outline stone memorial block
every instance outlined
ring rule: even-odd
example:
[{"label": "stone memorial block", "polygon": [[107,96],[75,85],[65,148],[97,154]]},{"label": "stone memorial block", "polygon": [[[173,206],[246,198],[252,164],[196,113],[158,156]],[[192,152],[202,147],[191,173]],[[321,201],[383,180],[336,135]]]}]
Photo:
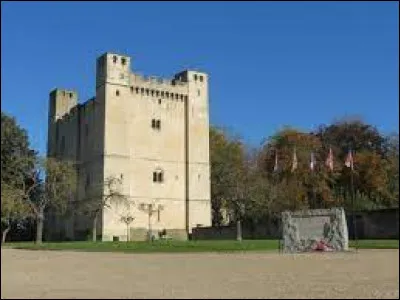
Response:
[{"label": "stone memorial block", "polygon": [[317,250],[334,251],[344,251],[348,250],[348,232],[344,208],[332,208],[330,209],[323,209],[296,211],[292,212],[286,211],[282,213],[282,226],[283,252],[301,252]]}]

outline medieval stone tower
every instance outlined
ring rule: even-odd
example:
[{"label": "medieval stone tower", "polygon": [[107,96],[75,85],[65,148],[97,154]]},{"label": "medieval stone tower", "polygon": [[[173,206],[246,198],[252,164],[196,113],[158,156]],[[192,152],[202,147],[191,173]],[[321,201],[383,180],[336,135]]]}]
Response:
[{"label": "medieval stone tower", "polygon": [[[109,176],[122,178],[121,190],[134,204],[128,208],[114,204],[111,208],[104,208],[97,223],[97,232],[101,240],[126,240],[127,236],[126,224],[121,221],[121,216],[129,214],[135,218],[130,225],[129,239],[134,240],[145,239],[150,226],[153,234],[165,229],[168,236],[186,239],[194,226],[211,226],[208,91],[208,77],[205,73],[188,70],[178,73],[171,79],[139,76],[131,71],[131,57],[111,53],[107,53],[97,58],[96,71],[96,96],[79,105],[77,92],[57,89],[50,93],[48,144],[48,155],[75,161],[77,166],[78,180],[75,197],[79,201],[85,201],[85,197],[91,189],[104,189],[104,183]],[[91,229],[91,221],[77,213],[66,222],[59,222],[53,218],[55,231],[52,236],[62,234],[71,239],[81,239]],[[152,216],[143,211],[150,203],[157,209]]]}]

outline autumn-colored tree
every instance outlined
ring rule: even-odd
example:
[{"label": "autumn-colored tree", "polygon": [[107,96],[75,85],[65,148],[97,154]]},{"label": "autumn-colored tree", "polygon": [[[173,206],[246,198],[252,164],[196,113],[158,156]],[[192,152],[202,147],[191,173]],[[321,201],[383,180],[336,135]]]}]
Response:
[{"label": "autumn-colored tree", "polygon": [[[270,138],[260,151],[259,160],[259,165],[267,178],[275,187],[280,196],[276,200],[281,210],[286,209],[298,209],[308,207],[319,207],[332,205],[335,201],[330,189],[331,182],[332,180],[328,170],[325,166],[325,161],[327,153],[323,152],[321,141],[314,135],[291,128],[285,128]],[[312,152],[314,163],[313,169],[311,169],[311,156]]]},{"label": "autumn-colored tree", "polygon": [[252,199],[248,196],[249,188],[249,180],[248,176],[249,167],[246,155],[246,148],[244,143],[237,137],[231,135],[227,130],[223,130],[219,128],[212,127],[210,130],[210,150],[211,172],[211,195],[213,215],[213,224],[219,226],[222,220],[221,210],[224,209],[230,212],[234,218],[237,225],[237,239],[241,241],[241,222],[245,212],[252,204]]},{"label": "autumn-colored tree", "polygon": [[[357,194],[363,195],[360,199],[370,199],[364,202],[367,207],[371,207],[371,202],[385,207],[393,205],[395,189],[390,190],[390,176],[395,176],[396,173],[395,160],[396,155],[390,156],[390,143],[386,137],[379,133],[376,128],[358,119],[349,120],[344,119],[333,123],[334,124],[320,126],[318,130],[313,134],[321,140],[322,148],[326,153],[331,147],[335,156],[335,176],[332,176],[333,182],[331,187],[338,198],[341,198],[344,205],[347,206],[351,203],[348,198],[352,196],[350,192],[350,176],[352,171],[344,166],[344,160],[349,151],[352,150],[354,162],[354,169],[353,173],[354,183],[354,189]],[[358,203],[359,209],[363,208],[362,203]]]},{"label": "autumn-colored tree", "polygon": [[211,193],[213,216],[213,223],[216,225],[220,225],[222,220],[221,209],[228,209],[231,199],[236,198],[236,195],[242,187],[244,172],[244,160],[245,156],[244,147],[238,138],[233,138],[225,131],[219,128],[211,127],[210,130],[210,153],[211,175]]}]

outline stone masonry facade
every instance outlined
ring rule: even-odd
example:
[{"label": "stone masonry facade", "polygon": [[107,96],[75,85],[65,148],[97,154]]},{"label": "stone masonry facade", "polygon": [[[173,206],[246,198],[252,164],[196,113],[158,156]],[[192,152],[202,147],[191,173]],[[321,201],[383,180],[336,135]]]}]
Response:
[{"label": "stone masonry facade", "polygon": [[[149,226],[156,232],[165,230],[172,238],[186,239],[194,227],[211,225],[209,140],[209,117],[208,74],[188,69],[178,73],[171,79],[141,76],[131,71],[131,57],[112,53],[106,53],[97,59],[96,68],[96,95],[82,104],[78,103],[78,94],[73,90],[55,89],[50,94],[48,129],[48,156],[57,157],[75,162],[77,166],[78,182],[74,196],[77,201],[85,201],[85,197],[92,188],[103,189],[105,180],[110,176],[122,178],[122,191],[134,205],[129,208],[115,205],[110,209],[105,208],[97,225],[97,232],[101,240],[127,240],[127,226],[119,220],[122,215],[131,214],[135,219],[130,225],[130,239],[144,239]],[[83,233],[87,234],[91,227],[91,221],[86,217],[76,214],[63,220],[50,217],[52,235],[62,235],[69,239],[74,240]],[[163,209],[150,217],[138,207],[152,204]]]}]

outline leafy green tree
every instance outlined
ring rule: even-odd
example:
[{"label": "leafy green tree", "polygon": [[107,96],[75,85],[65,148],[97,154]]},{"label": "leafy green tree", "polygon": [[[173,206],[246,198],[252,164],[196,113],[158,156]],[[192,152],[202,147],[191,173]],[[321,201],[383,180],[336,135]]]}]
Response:
[{"label": "leafy green tree", "polygon": [[12,225],[26,218],[27,214],[25,203],[21,200],[25,194],[26,182],[34,167],[34,162],[37,154],[29,147],[27,132],[17,124],[16,120],[12,117],[1,111],[1,187],[2,185],[1,216],[4,241]]},{"label": "leafy green tree", "polygon": [[21,187],[21,175],[26,175],[33,169],[36,153],[30,148],[26,130],[22,129],[16,122],[15,118],[12,117],[1,111],[1,178],[2,182],[15,186]]},{"label": "leafy green tree", "polygon": [[2,234],[2,242],[3,244],[6,240],[7,235],[12,225],[29,217],[30,213],[29,208],[27,204],[24,200],[24,191],[6,183],[2,181],[1,186],[1,221],[3,229]]},{"label": "leafy green tree", "polygon": [[76,186],[76,170],[74,164],[70,162],[58,160],[54,158],[42,158],[37,161],[35,170],[31,175],[28,182],[27,188],[24,188],[25,192],[25,200],[28,204],[33,215],[36,221],[36,242],[41,244],[43,237],[43,230],[46,211],[64,213],[67,209],[73,200],[73,193]]}]

